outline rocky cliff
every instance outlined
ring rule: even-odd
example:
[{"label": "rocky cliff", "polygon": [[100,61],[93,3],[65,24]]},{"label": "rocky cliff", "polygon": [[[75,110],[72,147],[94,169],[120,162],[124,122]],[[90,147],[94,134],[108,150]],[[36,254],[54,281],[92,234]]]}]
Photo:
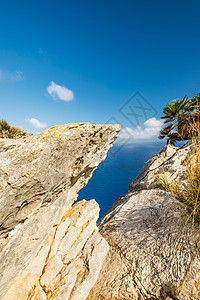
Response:
[{"label": "rocky cliff", "polygon": [[195,155],[192,143],[188,143],[180,149],[170,145],[165,146],[160,152],[149,160],[138,176],[131,184],[129,193],[119,198],[113,205],[108,212],[103,218],[99,224],[100,232],[107,241],[110,248],[102,267],[97,282],[87,298],[88,300],[105,299],[132,299],[136,300],[143,299],[175,299],[184,300],[191,299],[195,300],[200,299],[200,260],[197,249],[199,238],[198,233],[199,227],[193,224],[188,208],[182,204],[169,193],[159,189],[158,175],[165,173],[169,181],[179,180],[179,182],[184,182],[185,178],[185,160],[191,158]]},{"label": "rocky cliff", "polygon": [[83,200],[73,205],[77,197],[78,191],[86,185],[96,167],[105,159],[107,152],[116,138],[120,129],[120,125],[93,125],[80,123],[53,127],[36,136],[18,140],[0,139],[0,264],[1,268],[0,279],[0,299],[8,300],[31,299],[85,299],[96,281],[104,258],[108,250],[108,245],[104,238],[99,234],[96,222],[98,218],[99,208],[95,200],[87,201]]},{"label": "rocky cliff", "polygon": [[168,145],[148,161],[136,179],[130,184],[128,194],[119,198],[113,205],[97,227],[96,223],[99,213],[99,207],[95,200],[75,202],[79,190],[86,185],[96,167],[105,159],[107,152],[120,131],[120,125],[95,125],[79,123],[52,127],[36,137],[30,136],[18,140],[0,139],[0,264],[1,268],[0,279],[0,299],[7,300],[31,299],[44,300],[50,299],[97,300],[122,300],[129,299],[142,300],[152,299],[195,300],[200,299],[200,260],[197,248],[199,240],[198,232],[199,228],[192,222],[188,208],[177,200],[169,193],[159,188],[158,176],[164,172],[170,182],[177,180],[185,182],[185,160],[192,160],[195,154],[192,143],[188,143],[181,148]]}]

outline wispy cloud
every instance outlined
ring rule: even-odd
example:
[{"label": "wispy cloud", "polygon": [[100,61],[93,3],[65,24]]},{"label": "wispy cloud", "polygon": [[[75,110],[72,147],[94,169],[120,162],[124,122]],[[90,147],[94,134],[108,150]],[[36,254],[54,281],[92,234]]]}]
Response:
[{"label": "wispy cloud", "polygon": [[0,71],[0,80],[3,80],[4,76],[4,73],[1,69]]},{"label": "wispy cloud", "polygon": [[29,123],[36,128],[40,128],[43,129],[47,127],[47,123],[45,122],[41,122],[37,119],[33,118],[26,118],[25,121]]},{"label": "wispy cloud", "polygon": [[0,70],[0,79],[1,81],[5,80],[10,81],[20,81],[24,79],[23,74],[22,72],[18,70],[11,72],[3,70]]},{"label": "wispy cloud", "polygon": [[74,93],[70,90],[67,88],[63,86],[61,86],[57,84],[53,81],[51,81],[49,87],[47,89],[48,93],[52,96],[54,100],[59,99],[68,102],[73,100],[74,98]]},{"label": "wispy cloud", "polygon": [[48,53],[41,48],[38,49],[39,54],[43,55],[47,55],[45,54]]},{"label": "wispy cloud", "polygon": [[120,140],[129,139],[130,141],[134,139],[135,140],[144,140],[151,139],[157,137],[161,129],[163,124],[163,120],[158,120],[154,117],[149,119],[144,122],[143,127],[139,126],[135,127],[134,129],[127,127],[121,130],[119,137],[119,143],[120,141]]},{"label": "wispy cloud", "polygon": [[24,79],[23,77],[23,73],[20,71],[16,71],[12,73],[10,73],[10,79],[14,81],[20,81]]}]

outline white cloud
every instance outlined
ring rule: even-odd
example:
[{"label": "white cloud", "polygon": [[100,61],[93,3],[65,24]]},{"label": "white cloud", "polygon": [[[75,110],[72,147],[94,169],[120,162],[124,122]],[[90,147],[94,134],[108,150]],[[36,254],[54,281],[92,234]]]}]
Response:
[{"label": "white cloud", "polygon": [[151,118],[145,121],[144,124],[146,127],[154,127],[154,128],[158,127],[162,127],[163,123],[163,120],[159,119],[158,121],[154,116],[153,118]]},{"label": "white cloud", "polygon": [[41,128],[43,129],[47,127],[47,123],[45,122],[41,122],[38,120],[34,118],[26,118],[25,121],[29,123],[36,128]]},{"label": "white cloud", "polygon": [[157,137],[161,129],[163,124],[163,120],[158,120],[154,117],[145,121],[143,125],[144,125],[144,127],[138,126],[135,128],[134,129],[127,127],[121,130],[119,137],[119,141],[123,139],[138,140],[144,140],[151,139]]},{"label": "white cloud", "polygon": [[50,85],[47,89],[48,92],[55,100],[58,99],[65,101],[72,101],[74,99],[74,95],[72,91],[67,88],[56,84],[56,83],[52,81],[51,80]]},{"label": "white cloud", "polygon": [[12,81],[20,81],[24,79],[23,74],[22,72],[18,70],[11,72],[6,71],[2,70],[0,70],[0,79],[1,81],[5,80]]}]

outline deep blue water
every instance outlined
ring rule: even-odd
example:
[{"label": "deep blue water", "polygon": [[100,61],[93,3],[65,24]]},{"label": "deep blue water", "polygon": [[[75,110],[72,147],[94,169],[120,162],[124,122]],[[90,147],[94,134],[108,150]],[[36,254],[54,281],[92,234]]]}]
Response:
[{"label": "deep blue water", "polygon": [[108,155],[105,161],[96,169],[86,187],[79,192],[78,200],[85,199],[87,200],[94,199],[99,203],[100,209],[100,218],[105,214],[117,198],[127,193],[129,185],[139,173],[144,164],[165,145],[165,142],[155,142],[153,143],[146,143],[141,145],[137,144],[126,145],[120,148],[119,146],[114,146],[109,150]]}]

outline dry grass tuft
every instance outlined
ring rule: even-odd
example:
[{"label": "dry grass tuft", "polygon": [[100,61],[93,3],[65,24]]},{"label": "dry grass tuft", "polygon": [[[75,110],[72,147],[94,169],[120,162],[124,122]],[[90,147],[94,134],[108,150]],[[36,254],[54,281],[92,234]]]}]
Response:
[{"label": "dry grass tuft", "polygon": [[28,135],[29,135],[28,133],[19,128],[14,127],[9,125],[5,120],[1,120],[0,123],[0,138],[8,138],[15,139],[27,136]]},{"label": "dry grass tuft", "polygon": [[[200,139],[197,137],[200,136],[200,129],[199,122],[193,122],[189,125],[196,128],[192,128],[191,133],[191,139],[192,146],[191,148],[192,150],[189,157],[185,161],[183,167],[185,170],[185,180],[182,181],[176,180],[170,183],[165,173],[158,176],[159,181],[162,189],[163,189],[169,192],[177,199],[183,203],[188,207],[191,212],[192,220],[193,218],[193,223],[196,222],[200,223]],[[195,135],[196,136],[192,135],[195,131]]]}]

